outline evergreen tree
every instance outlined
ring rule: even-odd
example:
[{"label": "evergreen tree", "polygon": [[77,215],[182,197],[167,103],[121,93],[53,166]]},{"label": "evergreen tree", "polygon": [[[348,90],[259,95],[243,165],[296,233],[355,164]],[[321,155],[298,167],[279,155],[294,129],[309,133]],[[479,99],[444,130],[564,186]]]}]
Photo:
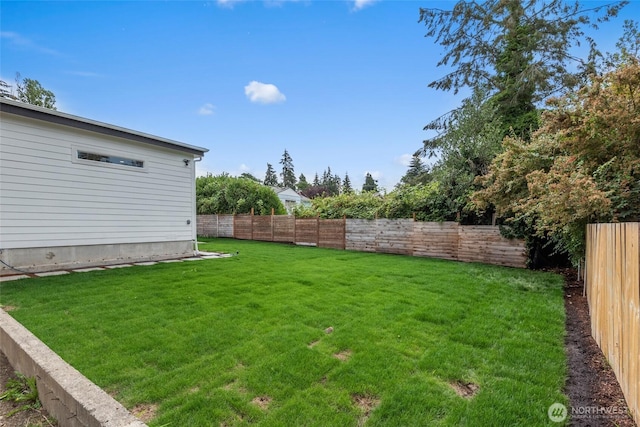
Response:
[{"label": "evergreen tree", "polygon": [[401,183],[409,185],[415,185],[428,182],[429,176],[427,169],[423,163],[421,159],[421,155],[419,153],[415,153],[412,158],[407,171],[405,175],[401,179]]},{"label": "evergreen tree", "polygon": [[316,171],[312,186],[316,187],[320,186],[320,182],[319,177],[317,172]]},{"label": "evergreen tree", "polygon": [[365,182],[362,187],[362,191],[365,192],[378,192],[378,185],[377,180],[374,180],[371,174],[367,172],[366,176],[365,177]]},{"label": "evergreen tree", "polygon": [[346,172],[345,177],[342,184],[342,191],[344,194],[348,194],[353,192],[353,190],[349,176],[347,171],[347,174]]},{"label": "evergreen tree", "polygon": [[267,169],[263,183],[267,186],[276,187],[278,186],[278,182],[276,173],[271,164],[267,162]]},{"label": "evergreen tree", "polygon": [[298,179],[297,188],[301,193],[310,187],[310,185],[307,181],[305,175],[301,173]]},{"label": "evergreen tree", "polygon": [[282,187],[288,187],[294,190],[296,189],[296,180],[293,163],[292,159],[287,150],[285,149],[280,163],[282,166],[282,171],[280,175],[282,179]]}]

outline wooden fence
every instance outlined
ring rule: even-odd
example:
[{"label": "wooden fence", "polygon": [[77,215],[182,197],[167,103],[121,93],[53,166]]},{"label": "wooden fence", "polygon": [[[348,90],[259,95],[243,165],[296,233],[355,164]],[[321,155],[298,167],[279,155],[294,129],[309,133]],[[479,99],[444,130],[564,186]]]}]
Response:
[{"label": "wooden fence", "polygon": [[640,223],[624,223],[620,224],[591,224],[587,226],[587,234],[585,283],[590,310],[592,335],[610,364],[618,380],[633,418],[640,426]]},{"label": "wooden fence", "polygon": [[282,242],[350,250],[399,254],[430,257],[524,268],[526,264],[525,244],[523,240],[505,238],[500,235],[499,228],[494,226],[462,226],[455,222],[419,222],[409,219],[378,219],[374,220],[346,219],[328,220],[315,218],[307,219],[297,219],[292,216],[218,215],[199,215],[197,219],[198,235],[212,237],[232,237],[240,239]]}]

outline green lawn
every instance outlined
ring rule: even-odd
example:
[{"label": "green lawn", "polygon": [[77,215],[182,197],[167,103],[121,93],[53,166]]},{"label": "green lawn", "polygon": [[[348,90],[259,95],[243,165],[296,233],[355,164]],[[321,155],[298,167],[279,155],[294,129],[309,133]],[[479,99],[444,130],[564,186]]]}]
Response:
[{"label": "green lawn", "polygon": [[[554,402],[568,403],[562,392],[566,373],[564,347],[564,314],[561,277],[553,274],[473,264],[390,255],[362,253],[255,242],[218,239],[199,246],[201,250],[240,252],[232,258],[135,267],[1,283],[0,304],[17,307],[9,313],[31,330],[62,357],[129,408],[142,404],[157,404],[157,414],[150,426],[208,426],[229,425],[294,426],[421,425],[472,426],[551,425],[546,410]],[[450,384],[457,382],[479,386],[473,397],[460,397]]]}]

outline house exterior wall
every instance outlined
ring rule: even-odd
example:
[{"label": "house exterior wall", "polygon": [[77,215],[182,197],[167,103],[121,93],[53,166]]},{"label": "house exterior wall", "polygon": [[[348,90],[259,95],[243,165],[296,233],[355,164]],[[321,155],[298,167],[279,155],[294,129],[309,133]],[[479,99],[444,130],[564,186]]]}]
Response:
[{"label": "house exterior wall", "polygon": [[[91,246],[98,245],[173,243],[171,251],[178,247],[193,249],[191,243],[196,237],[195,194],[195,163],[193,154],[147,144],[14,115],[2,112],[0,123],[0,248],[4,251],[15,249]],[[77,150],[144,161],[144,168],[77,159]],[[184,159],[189,159],[189,165],[185,165]]]}]

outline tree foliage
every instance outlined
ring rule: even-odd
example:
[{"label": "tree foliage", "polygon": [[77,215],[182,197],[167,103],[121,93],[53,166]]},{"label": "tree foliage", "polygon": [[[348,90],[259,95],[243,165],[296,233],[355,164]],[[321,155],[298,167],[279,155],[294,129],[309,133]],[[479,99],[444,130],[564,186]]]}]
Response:
[{"label": "tree foliage", "polygon": [[265,186],[276,187],[278,186],[278,181],[276,173],[273,167],[270,163],[267,163],[267,169],[265,175],[264,181],[263,182]]},{"label": "tree foliage", "polygon": [[286,210],[274,191],[270,188],[250,179],[232,177],[226,174],[216,176],[198,177],[196,181],[196,202],[198,214],[243,214],[250,213],[253,208],[256,215],[270,215],[272,208],[278,214],[286,214]]},{"label": "tree foliage", "polygon": [[282,171],[280,175],[282,179],[281,186],[290,188],[294,190],[296,189],[296,177],[295,175],[293,161],[287,150],[285,149],[280,163],[282,166]]},{"label": "tree foliage", "polygon": [[54,92],[47,90],[36,80],[28,78],[21,79],[20,74],[16,74],[17,97],[20,101],[34,105],[56,110],[55,103],[56,102]]},{"label": "tree foliage", "polygon": [[504,142],[504,152],[494,160],[489,174],[480,180],[487,187],[473,196],[477,207],[485,208],[490,204],[495,205],[498,214],[512,217],[511,223],[523,222],[531,226],[538,236],[550,236],[559,251],[568,251],[575,263],[584,254],[584,227],[588,222],[609,221],[640,221],[640,86],[640,61],[634,57],[618,68],[601,76],[593,77],[591,82],[575,94],[551,100],[550,109],[543,114],[541,127],[528,142],[519,138],[507,138]]},{"label": "tree foliage", "polygon": [[365,177],[365,181],[362,187],[362,191],[365,192],[371,192],[376,193],[379,191],[378,187],[378,183],[369,172],[367,172]]}]

